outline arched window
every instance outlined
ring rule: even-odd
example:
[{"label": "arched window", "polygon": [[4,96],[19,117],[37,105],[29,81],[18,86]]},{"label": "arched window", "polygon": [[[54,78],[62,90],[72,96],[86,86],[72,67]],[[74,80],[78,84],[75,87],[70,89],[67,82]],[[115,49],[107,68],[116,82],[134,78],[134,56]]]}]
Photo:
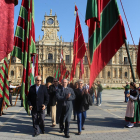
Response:
[{"label": "arched window", "polygon": [[14,76],[14,71],[12,69],[11,74],[11,76]]},{"label": "arched window", "polygon": [[48,56],[48,60],[53,60],[53,54],[49,53]]}]

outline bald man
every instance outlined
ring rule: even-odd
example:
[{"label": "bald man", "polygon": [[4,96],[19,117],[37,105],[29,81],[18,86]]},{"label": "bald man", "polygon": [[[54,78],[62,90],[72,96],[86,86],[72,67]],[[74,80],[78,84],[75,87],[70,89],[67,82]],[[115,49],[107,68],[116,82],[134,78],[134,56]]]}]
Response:
[{"label": "bald man", "polygon": [[29,90],[28,97],[28,102],[30,111],[31,109],[33,123],[34,133],[33,137],[35,137],[39,135],[40,134],[39,127],[44,135],[45,131],[44,126],[45,113],[45,109],[49,101],[49,97],[47,91],[47,89],[45,85],[41,85],[41,78],[42,77],[39,76],[35,77],[35,85],[31,86]]},{"label": "bald man", "polygon": [[[73,89],[67,86],[68,84],[68,80],[66,79],[65,78],[62,82],[62,86],[63,86],[62,88],[57,90],[56,92],[57,104],[57,110],[56,119],[56,123],[59,123],[60,125],[60,133],[64,132],[62,131],[64,130],[65,137],[67,138],[71,137],[69,135],[69,128],[70,122],[73,106],[72,102],[75,98],[75,95]],[[64,124],[65,122],[65,128],[64,126],[63,122]]]}]

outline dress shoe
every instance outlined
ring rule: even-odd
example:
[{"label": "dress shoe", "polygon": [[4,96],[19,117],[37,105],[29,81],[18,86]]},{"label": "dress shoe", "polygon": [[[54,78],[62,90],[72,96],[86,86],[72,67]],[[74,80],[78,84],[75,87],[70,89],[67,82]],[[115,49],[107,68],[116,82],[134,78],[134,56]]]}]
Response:
[{"label": "dress shoe", "polygon": [[84,126],[83,128],[82,126],[82,130],[85,130]]},{"label": "dress shoe", "polygon": [[63,133],[63,129],[59,129],[61,130],[58,132]]},{"label": "dress shoe", "polygon": [[35,134],[37,133],[33,134],[33,137],[36,137],[41,134]]},{"label": "dress shoe", "polygon": [[42,134],[45,134],[45,130],[44,131],[43,129]]},{"label": "dress shoe", "polygon": [[78,132],[78,135],[81,135],[81,132]]},{"label": "dress shoe", "polygon": [[65,134],[66,139],[67,138],[70,138],[69,134]]}]

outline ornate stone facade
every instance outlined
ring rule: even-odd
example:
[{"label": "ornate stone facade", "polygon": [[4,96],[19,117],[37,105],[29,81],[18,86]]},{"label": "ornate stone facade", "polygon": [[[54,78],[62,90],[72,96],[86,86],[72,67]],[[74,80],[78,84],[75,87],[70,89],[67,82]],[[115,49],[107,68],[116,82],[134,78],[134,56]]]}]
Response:
[{"label": "ornate stone facade", "polygon": [[[43,81],[49,76],[53,77],[56,69],[59,64],[60,60],[60,56],[61,50],[63,50],[63,54],[67,69],[67,70],[71,71],[71,68],[73,60],[73,42],[66,42],[62,41],[62,35],[60,38],[56,35],[59,30],[59,24],[56,13],[53,17],[52,13],[52,9],[49,16],[45,14],[44,19],[42,23],[42,30],[44,33],[44,35],[41,40],[40,36],[37,42],[36,40],[36,51],[39,56],[38,60],[39,64],[39,73],[41,74]],[[122,87],[122,84],[125,84],[125,81],[132,81],[132,76],[130,67],[126,51],[124,44],[119,50],[113,57],[105,68],[101,71],[96,80],[100,80],[105,88],[107,86],[112,87]],[[9,76],[9,80],[12,80],[13,83],[20,83],[22,76],[23,67],[20,63],[20,60],[13,58],[11,66]],[[137,50],[138,45],[136,48],[135,47],[131,45],[129,45],[129,49],[132,63],[137,83],[139,83],[138,77],[136,73]],[[89,82],[90,73],[87,59],[86,55],[85,55],[83,63],[84,63],[84,73],[83,78],[85,83]],[[79,77],[80,66],[78,64],[76,71],[75,77],[73,81],[75,82]],[[2,61],[1,64],[2,66]]]}]

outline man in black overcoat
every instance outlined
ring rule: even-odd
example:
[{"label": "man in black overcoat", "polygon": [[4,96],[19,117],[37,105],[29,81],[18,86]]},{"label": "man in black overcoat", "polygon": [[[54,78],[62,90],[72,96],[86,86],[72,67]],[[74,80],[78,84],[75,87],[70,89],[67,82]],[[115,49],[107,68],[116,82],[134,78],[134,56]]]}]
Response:
[{"label": "man in black overcoat", "polygon": [[38,75],[35,79],[35,85],[31,86],[29,90],[28,96],[28,100],[29,108],[31,111],[33,123],[34,132],[35,132],[33,136],[34,136],[34,137],[39,135],[40,134],[39,127],[44,135],[45,132],[44,129],[45,110],[45,109],[49,101],[49,97],[48,95],[46,86],[42,85],[41,84],[41,77],[39,76]]},{"label": "man in black overcoat", "polygon": [[[57,110],[56,119],[56,123],[59,123],[60,125],[60,132],[62,133],[64,129],[64,131],[65,137],[67,138],[71,137],[69,135],[69,128],[71,116],[73,107],[72,100],[76,99],[75,98],[75,95],[73,89],[69,87],[67,87],[68,81],[69,80],[65,79],[62,82],[62,87],[63,85],[62,89],[58,89],[56,94],[57,100]],[[63,124],[65,121],[65,130],[64,128],[64,124]]]}]

